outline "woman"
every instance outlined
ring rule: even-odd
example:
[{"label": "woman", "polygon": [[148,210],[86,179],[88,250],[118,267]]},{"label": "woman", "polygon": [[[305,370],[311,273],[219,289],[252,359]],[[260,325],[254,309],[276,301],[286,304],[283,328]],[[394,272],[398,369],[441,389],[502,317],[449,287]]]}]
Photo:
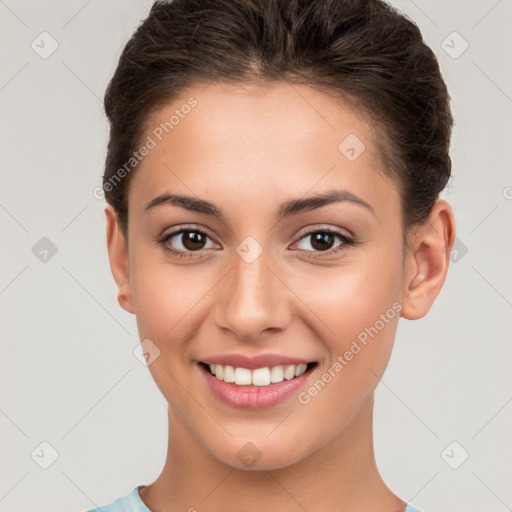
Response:
[{"label": "woman", "polygon": [[142,349],[151,374],[168,403],[169,437],[167,460],[155,482],[140,486],[101,510],[200,511],[253,510],[375,512],[418,511],[389,490],[377,468],[373,451],[372,422],[374,391],[389,361],[399,318],[414,319],[425,317],[445,282],[455,231],[452,208],[438,197],[450,177],[449,147],[452,123],[447,89],[434,56],[411,21],[380,0],[178,0],[155,3],[124,49],[104,100],[111,128],[104,179],[109,259],[121,307],[136,315]]}]

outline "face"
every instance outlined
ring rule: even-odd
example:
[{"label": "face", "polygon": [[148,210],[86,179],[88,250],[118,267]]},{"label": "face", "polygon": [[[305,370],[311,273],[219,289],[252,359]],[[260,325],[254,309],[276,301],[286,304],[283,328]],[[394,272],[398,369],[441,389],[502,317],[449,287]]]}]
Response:
[{"label": "face", "polygon": [[[156,113],[146,134],[153,142],[132,180],[129,193],[128,274],[122,286],[121,305],[136,315],[141,340],[149,340],[160,352],[148,369],[181,424],[209,455],[233,467],[247,468],[239,449],[261,458],[256,468],[282,468],[310,455],[345,435],[367,405],[390,356],[400,311],[406,273],[403,257],[400,198],[395,183],[385,178],[375,143],[377,135],[362,116],[334,98],[309,87],[279,83],[269,86],[197,85],[187,90],[180,98]],[[212,376],[207,369],[212,361],[222,367],[212,366],[219,376]],[[162,129],[173,115],[172,128]],[[170,196],[189,196],[188,201]]]}]

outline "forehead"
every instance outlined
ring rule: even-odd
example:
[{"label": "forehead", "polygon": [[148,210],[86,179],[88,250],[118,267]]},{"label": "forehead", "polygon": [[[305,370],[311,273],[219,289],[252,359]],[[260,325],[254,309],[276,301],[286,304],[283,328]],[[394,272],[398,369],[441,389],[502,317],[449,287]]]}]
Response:
[{"label": "forehead", "polygon": [[149,121],[144,140],[152,139],[154,146],[140,164],[131,186],[135,193],[130,195],[130,207],[141,208],[154,197],[165,192],[176,192],[232,200],[236,197],[246,205],[279,198],[280,203],[283,195],[295,197],[334,188],[345,188],[358,195],[369,197],[382,196],[383,187],[394,188],[384,176],[381,159],[374,142],[375,135],[368,120],[340,100],[309,86],[277,82],[269,85],[239,84],[198,84],[186,90],[174,101],[156,111]]}]

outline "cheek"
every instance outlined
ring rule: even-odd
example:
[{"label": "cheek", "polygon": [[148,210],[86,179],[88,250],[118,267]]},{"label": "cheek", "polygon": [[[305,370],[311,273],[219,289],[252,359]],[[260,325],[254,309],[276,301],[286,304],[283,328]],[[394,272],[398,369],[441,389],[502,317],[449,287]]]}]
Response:
[{"label": "cheek", "polygon": [[314,311],[327,327],[322,329],[323,341],[328,353],[322,372],[327,372],[319,386],[328,383],[329,392],[324,393],[318,404],[324,403],[327,408],[332,401],[342,400],[347,404],[353,402],[353,406],[374,389],[390,358],[401,309],[400,298],[402,269],[401,264],[401,253],[396,249],[389,248],[358,259],[357,264],[341,267],[323,278],[315,280],[316,293],[311,293],[312,288],[303,284],[304,295],[309,290],[307,305]]},{"label": "cheek", "polygon": [[305,303],[315,311],[320,319],[324,321],[328,329],[324,331],[328,334],[330,349],[335,350],[343,350],[347,341],[356,337],[361,332],[375,324],[381,316],[391,309],[389,316],[393,316],[395,309],[391,307],[400,299],[401,285],[401,259],[396,251],[364,258],[336,269],[330,269],[326,272],[315,271],[315,278],[312,280],[303,275],[301,287]]},{"label": "cheek", "polygon": [[207,294],[209,287],[207,281],[200,277],[205,274],[192,265],[179,266],[165,261],[165,256],[158,251],[142,249],[134,252],[131,261],[131,287],[137,322],[141,338],[148,338],[152,339],[163,348],[169,346],[168,340],[172,339],[178,342],[185,334],[185,328],[190,329],[190,321],[194,318],[192,312],[195,305]]},{"label": "cheek", "polygon": [[131,259],[131,287],[139,336],[141,340],[149,339],[159,348],[159,358],[149,368],[157,384],[170,402],[179,397],[182,392],[170,375],[175,376],[180,383],[190,379],[191,361],[197,357],[197,338],[202,338],[198,334],[205,324],[215,305],[216,286],[221,286],[218,275],[226,273],[206,264],[181,264],[175,260],[171,262],[165,253],[140,246],[134,253]]},{"label": "cheek", "polygon": [[385,277],[382,273],[376,272],[361,276],[347,276],[340,280],[337,291],[323,301],[321,317],[325,319],[330,329],[322,329],[325,334],[323,341],[329,355],[298,397],[299,403],[295,423],[301,425],[312,425],[311,418],[322,418],[321,424],[313,427],[320,430],[315,438],[330,439],[348,426],[371,396],[388,363],[392,349],[401,307],[393,291],[393,281],[390,276]]},{"label": "cheek", "polygon": [[183,385],[189,377],[191,355],[189,341],[200,324],[202,319],[197,318],[197,312],[211,287],[203,273],[194,270],[192,266],[173,265],[163,261],[161,255],[148,251],[141,250],[133,255],[131,262],[132,271],[131,282],[136,319],[140,340],[148,339],[158,347],[158,357],[150,364],[148,368],[156,384],[170,405],[178,410],[186,410],[190,407],[188,395],[183,392]]}]

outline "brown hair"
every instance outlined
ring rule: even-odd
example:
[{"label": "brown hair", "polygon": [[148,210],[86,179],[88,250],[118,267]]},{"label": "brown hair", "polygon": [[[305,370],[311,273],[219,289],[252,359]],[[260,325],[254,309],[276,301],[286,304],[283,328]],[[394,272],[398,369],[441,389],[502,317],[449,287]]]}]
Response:
[{"label": "brown hair", "polygon": [[424,222],[450,177],[451,163],[449,152],[452,121],[447,88],[432,50],[424,43],[419,29],[411,20],[381,0],[173,0],[155,2],[148,16],[139,26],[126,45],[105,94],[104,107],[111,127],[103,183],[107,202],[114,206],[126,237],[128,221],[127,196],[132,172],[127,172],[126,164],[140,145],[152,113],[175,98],[188,87],[197,83],[225,82],[268,83],[279,80],[305,84],[336,94],[365,112],[379,128],[378,133],[383,142],[377,143],[390,176],[395,178],[401,194],[404,228]]}]

